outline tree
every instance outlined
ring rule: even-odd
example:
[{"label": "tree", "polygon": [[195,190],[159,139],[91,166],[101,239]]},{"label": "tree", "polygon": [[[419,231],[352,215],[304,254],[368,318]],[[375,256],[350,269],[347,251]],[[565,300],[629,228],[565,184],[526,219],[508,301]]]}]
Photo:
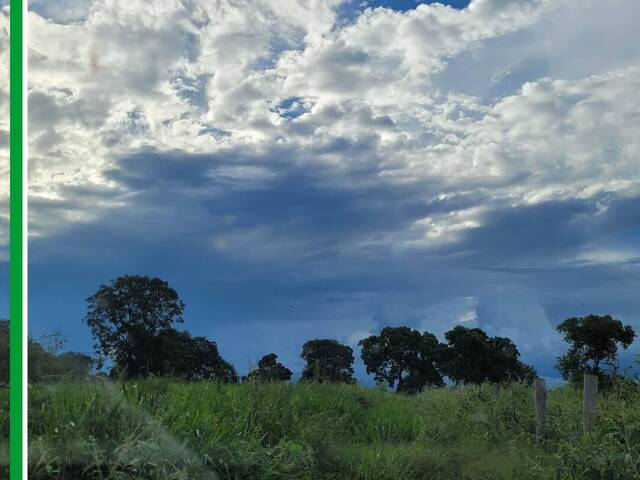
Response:
[{"label": "tree", "polygon": [[269,353],[260,359],[256,368],[250,371],[246,378],[247,380],[251,380],[265,382],[290,381],[292,377],[292,372],[281,363],[277,361],[278,356],[274,353]]},{"label": "tree", "polygon": [[[626,350],[633,342],[635,337],[635,333],[631,326],[622,324],[622,322],[609,316],[588,315],[584,317],[572,317],[565,320],[557,326],[557,331],[562,334],[565,340],[570,346],[567,353],[559,357],[556,366],[565,380],[574,381],[580,381],[583,374],[588,373],[598,375],[602,378],[613,376],[617,365],[617,355],[619,346]],[[609,371],[603,370],[602,365],[609,366]]]},{"label": "tree", "polygon": [[9,328],[9,320],[0,320],[0,385],[9,383],[10,369],[10,352],[9,347],[10,343]]},{"label": "tree", "polygon": [[92,357],[88,355],[79,352],[69,351],[56,356],[56,362],[58,365],[61,375],[72,378],[80,378],[87,377],[90,373],[94,363]]},{"label": "tree", "polygon": [[354,371],[352,365],[354,360],[353,351],[350,347],[341,344],[337,341],[332,339],[316,339],[305,342],[301,356],[306,361],[306,365],[302,373],[302,380],[312,380],[320,382],[345,383],[355,383],[353,376]]},{"label": "tree", "polygon": [[373,335],[361,340],[358,344],[362,347],[361,356],[367,368],[367,373],[374,373],[376,382],[386,382],[391,389],[397,384],[396,392],[417,393],[421,391],[425,385],[444,386],[443,378],[436,367],[436,362],[442,347],[435,336],[428,332],[421,333],[408,327],[386,327],[377,335]]},{"label": "tree", "polygon": [[[37,339],[30,337],[28,341],[28,367],[27,378],[30,383],[58,380],[64,377],[80,378],[89,375],[93,363],[90,356],[73,351],[58,354],[66,341],[57,330],[50,334]],[[9,341],[9,320],[0,320],[0,384],[9,384],[9,364],[10,358]]]},{"label": "tree", "polygon": [[489,382],[500,383],[507,381],[521,381],[532,382],[537,376],[537,372],[533,367],[522,362],[519,359],[520,354],[516,346],[511,339],[503,337],[489,337],[490,361],[487,378]]},{"label": "tree", "polygon": [[190,333],[169,328],[156,335],[150,343],[148,355],[149,359],[148,371],[154,375],[163,376],[172,376],[190,380],[217,380],[227,383],[236,383],[239,379],[232,365],[225,361],[219,353],[216,343],[200,336],[192,337]]},{"label": "tree", "polygon": [[38,338],[28,337],[28,379],[29,383],[52,382],[72,378],[78,379],[88,376],[93,365],[93,359],[88,355],[72,351],[60,353],[67,341],[58,330]]},{"label": "tree", "polygon": [[151,344],[157,335],[168,330],[174,323],[182,323],[184,305],[176,292],[167,282],[158,278],[125,275],[114,280],[108,285],[101,285],[95,294],[87,298],[88,308],[84,321],[90,327],[94,340],[94,347],[101,356],[111,360],[115,370],[127,377],[134,377],[148,374],[150,360]]},{"label": "tree", "polygon": [[520,354],[515,345],[510,339],[502,337],[490,337],[482,330],[478,328],[467,328],[460,325],[445,333],[448,344],[441,352],[439,364],[443,373],[456,383],[461,382],[479,384],[484,382],[501,383],[506,381],[525,380],[532,380],[535,376],[535,370],[519,361]]}]

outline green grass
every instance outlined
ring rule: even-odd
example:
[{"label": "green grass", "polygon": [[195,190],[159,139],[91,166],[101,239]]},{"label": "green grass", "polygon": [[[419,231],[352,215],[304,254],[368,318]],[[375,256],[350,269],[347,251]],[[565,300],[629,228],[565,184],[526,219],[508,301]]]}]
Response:
[{"label": "green grass", "polygon": [[8,472],[9,458],[9,445],[8,441],[9,437],[9,391],[8,387],[2,386],[0,389],[0,478],[8,478],[9,474]]},{"label": "green grass", "polygon": [[413,398],[349,385],[318,385],[185,383],[163,379],[121,383],[95,382],[34,386],[29,390],[30,479],[353,479],[357,480],[482,479],[640,479],[640,391],[633,385],[622,395],[618,391],[601,396],[599,430],[586,437],[581,432],[581,392],[567,387],[548,392],[548,439],[541,445],[535,445],[531,388],[517,384],[497,396],[491,386],[430,390]]}]

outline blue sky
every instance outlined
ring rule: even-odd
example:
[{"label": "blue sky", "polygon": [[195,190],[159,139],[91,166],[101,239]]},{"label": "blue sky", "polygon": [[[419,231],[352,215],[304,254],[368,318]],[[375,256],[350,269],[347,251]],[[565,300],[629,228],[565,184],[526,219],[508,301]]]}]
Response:
[{"label": "blue sky", "polygon": [[426,4],[439,3],[451,6],[455,8],[463,8],[469,5],[469,0],[456,0],[448,1],[444,0],[439,2],[417,0],[375,0],[366,2],[367,7],[373,8],[380,7],[385,7],[400,11],[405,11],[413,9],[420,4]]},{"label": "blue sky", "polygon": [[247,2],[252,8],[232,2],[164,1],[151,8],[148,2],[66,0],[55,12],[44,2],[31,1],[30,28],[30,329],[36,337],[61,326],[71,349],[90,352],[92,341],[83,320],[86,299],[102,283],[124,273],[157,275],[171,282],[186,303],[185,328],[217,341],[224,356],[242,372],[271,350],[295,371],[301,370],[300,346],[310,338],[336,338],[355,347],[358,340],[388,325],[407,325],[440,335],[457,324],[482,327],[492,334],[513,337],[525,358],[545,376],[556,377],[552,364],[565,347],[553,329],[564,317],[607,312],[639,328],[640,300],[640,182],[637,91],[640,81],[640,55],[635,47],[640,8],[633,2],[518,0],[475,0],[469,5],[418,5],[406,1],[369,3],[369,10],[354,2],[330,1]]}]

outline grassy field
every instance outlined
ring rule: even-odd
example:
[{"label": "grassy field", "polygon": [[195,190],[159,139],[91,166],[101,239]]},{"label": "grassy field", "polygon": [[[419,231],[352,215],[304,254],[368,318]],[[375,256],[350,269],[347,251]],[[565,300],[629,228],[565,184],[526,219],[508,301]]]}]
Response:
[{"label": "grassy field", "polygon": [[496,394],[492,386],[431,390],[412,398],[348,385],[317,385],[184,383],[160,379],[123,383],[97,382],[35,386],[30,389],[30,479],[359,479],[363,480],[468,479],[640,479],[640,392],[636,386],[600,397],[600,430],[586,437],[581,432],[581,392],[570,388],[551,390],[548,399],[548,435],[545,443],[537,447],[532,436],[534,425],[531,388],[517,385]]}]

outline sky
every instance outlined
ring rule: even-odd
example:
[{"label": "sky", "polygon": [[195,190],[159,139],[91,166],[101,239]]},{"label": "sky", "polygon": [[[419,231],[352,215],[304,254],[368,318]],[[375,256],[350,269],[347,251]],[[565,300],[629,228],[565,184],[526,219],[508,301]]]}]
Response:
[{"label": "sky", "polygon": [[9,26],[7,1],[0,0],[0,63],[3,67],[0,71],[0,319],[9,318],[9,281],[8,249],[9,225],[8,221],[9,213],[9,69],[4,67],[9,65]]},{"label": "sky", "polygon": [[[263,355],[274,351],[294,372],[302,370],[301,345],[311,338],[335,338],[353,347],[358,358],[357,341],[389,325],[405,325],[439,335],[457,325],[479,326],[492,335],[512,337],[523,355],[544,377],[558,378],[554,359],[567,348],[554,327],[568,316],[609,313],[640,330],[640,98],[639,3],[626,0],[477,0],[444,4],[405,1],[277,0],[157,0],[30,0],[29,149],[29,330],[36,337],[61,327],[71,350],[92,351],[90,332],[82,322],[88,297],[102,284],[122,274],[149,274],[169,281],[186,303],[184,328],[218,342],[221,354],[243,373]],[[623,357],[629,363],[640,350],[634,347]],[[359,361],[358,376],[366,381]]]}]

